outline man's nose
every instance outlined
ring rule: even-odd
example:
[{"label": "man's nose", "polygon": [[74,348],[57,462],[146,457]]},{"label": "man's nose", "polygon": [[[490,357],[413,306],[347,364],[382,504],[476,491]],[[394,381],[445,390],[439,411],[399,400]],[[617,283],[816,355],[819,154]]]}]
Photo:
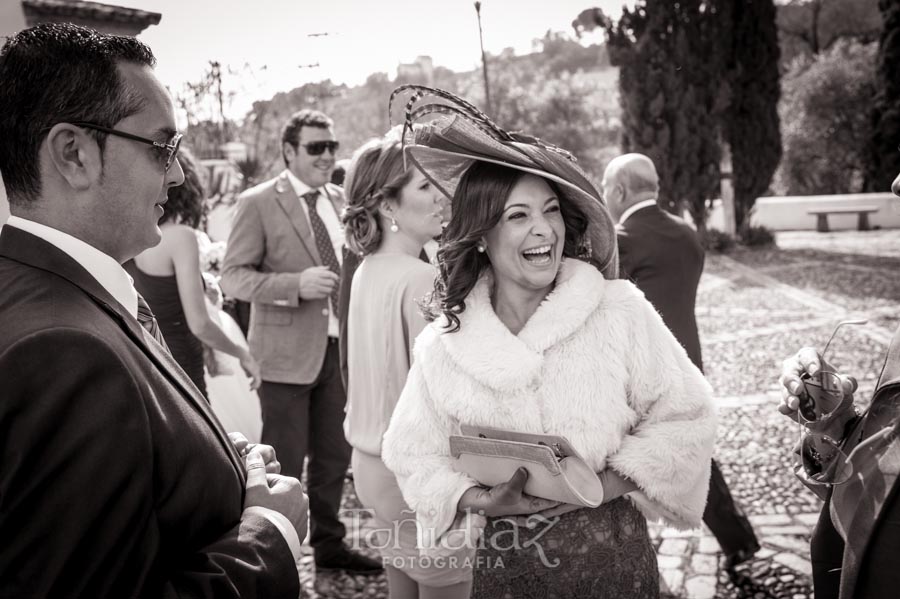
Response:
[{"label": "man's nose", "polygon": [[184,171],[177,157],[176,156],[173,162],[166,174],[166,184],[171,187],[176,187],[182,185],[185,179]]}]

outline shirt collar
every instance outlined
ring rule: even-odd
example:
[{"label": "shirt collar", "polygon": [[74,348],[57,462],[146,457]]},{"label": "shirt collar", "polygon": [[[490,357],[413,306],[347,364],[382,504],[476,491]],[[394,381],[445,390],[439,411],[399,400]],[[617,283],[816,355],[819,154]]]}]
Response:
[{"label": "shirt collar", "polygon": [[650,206],[656,205],[657,201],[655,198],[639,202],[633,205],[623,212],[619,219],[618,224],[624,224],[627,219],[637,211]]},{"label": "shirt collar", "polygon": [[137,294],[130,276],[113,258],[79,239],[52,227],[16,216],[10,216],[6,224],[27,232],[53,245],[76,261],[80,265],[116,300],[133,316],[137,316]]},{"label": "shirt collar", "polygon": [[303,198],[304,195],[313,189],[298,178],[288,169],[286,169],[285,172],[295,192],[299,198]]}]

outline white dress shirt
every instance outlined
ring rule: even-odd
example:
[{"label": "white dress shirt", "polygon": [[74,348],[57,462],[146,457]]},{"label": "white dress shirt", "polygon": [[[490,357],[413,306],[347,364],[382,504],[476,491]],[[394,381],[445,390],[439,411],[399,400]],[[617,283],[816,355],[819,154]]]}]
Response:
[{"label": "white dress shirt", "polygon": [[[137,294],[130,276],[115,259],[79,239],[52,227],[15,216],[10,216],[5,224],[27,232],[53,245],[76,261],[117,301],[136,319],[137,315]],[[291,523],[282,513],[266,508],[257,506],[245,509],[245,513],[256,513],[265,517],[281,532],[289,546],[298,567],[301,554],[301,544],[297,532]]]},{"label": "white dress shirt", "polygon": [[637,211],[650,206],[656,205],[657,201],[655,198],[639,202],[633,205],[623,212],[618,222],[619,225],[624,224],[627,219]]},{"label": "white dress shirt", "polygon": [[[323,222],[327,230],[339,265],[342,264],[343,236],[343,230],[337,212],[326,191],[322,188],[316,188],[319,193],[316,203],[316,212]],[[287,177],[296,192],[305,215],[309,221],[308,203],[302,197],[313,189],[298,179],[290,170],[286,170]],[[326,301],[329,312],[328,335],[335,338],[339,338],[339,323],[330,301]]]}]

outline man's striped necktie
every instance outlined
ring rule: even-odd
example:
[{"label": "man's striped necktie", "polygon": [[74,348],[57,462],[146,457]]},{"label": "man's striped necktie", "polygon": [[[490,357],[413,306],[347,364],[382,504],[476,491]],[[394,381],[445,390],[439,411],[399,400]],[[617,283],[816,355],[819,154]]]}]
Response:
[{"label": "man's striped necktie", "polygon": [[159,325],[150,308],[142,296],[138,292],[137,297],[137,319],[146,331],[164,348],[169,351],[160,329]]}]

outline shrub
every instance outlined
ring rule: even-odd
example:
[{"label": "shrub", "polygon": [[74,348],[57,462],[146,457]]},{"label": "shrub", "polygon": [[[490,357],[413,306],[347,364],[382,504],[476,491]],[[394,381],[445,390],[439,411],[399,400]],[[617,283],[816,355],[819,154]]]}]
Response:
[{"label": "shrub", "polygon": [[771,230],[764,226],[750,226],[745,229],[741,240],[743,244],[749,247],[767,247],[775,245],[775,235]]},{"label": "shrub", "polygon": [[732,250],[735,244],[735,239],[730,235],[717,229],[707,229],[705,235],[702,240],[703,245],[706,250],[712,253],[727,253]]}]

